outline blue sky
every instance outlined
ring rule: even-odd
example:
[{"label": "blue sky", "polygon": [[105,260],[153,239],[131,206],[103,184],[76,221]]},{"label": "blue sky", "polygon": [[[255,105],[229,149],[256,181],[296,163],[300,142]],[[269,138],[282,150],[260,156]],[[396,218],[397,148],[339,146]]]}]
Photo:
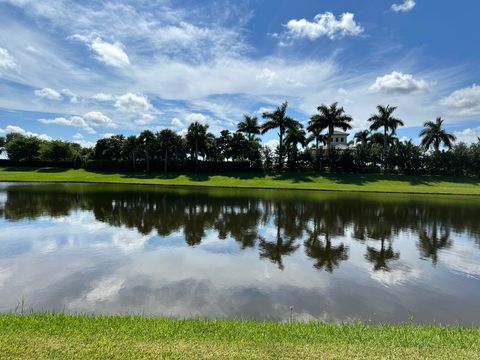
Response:
[{"label": "blue sky", "polygon": [[[224,127],[233,131],[243,112],[258,115],[288,99],[291,115],[305,123],[320,104],[338,101],[354,119],[354,132],[365,127],[377,104],[398,105],[398,115],[407,125],[399,131],[399,136],[416,138],[422,123],[440,116],[446,118],[447,127],[463,141],[473,142],[480,134],[480,50],[477,25],[480,1],[398,0],[308,0],[184,1],[162,0],[134,1],[0,0],[0,136],[13,131],[78,142],[88,146],[101,137],[114,133],[133,134],[147,128],[156,131],[168,126],[182,134],[193,120],[207,123],[214,134]],[[272,142],[276,133],[270,132],[263,140]]]}]

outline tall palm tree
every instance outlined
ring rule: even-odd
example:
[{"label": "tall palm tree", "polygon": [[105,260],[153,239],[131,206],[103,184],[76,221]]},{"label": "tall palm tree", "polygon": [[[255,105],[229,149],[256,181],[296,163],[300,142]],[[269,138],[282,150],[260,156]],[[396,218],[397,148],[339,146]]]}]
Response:
[{"label": "tall palm tree", "polygon": [[298,150],[298,144],[305,148],[306,144],[306,134],[304,129],[303,131],[303,126],[298,121],[295,125],[287,129],[285,139],[285,145],[289,154],[288,155],[289,158],[288,161],[292,166],[292,168],[296,167]]},{"label": "tall palm tree", "polygon": [[157,141],[159,150],[163,156],[164,162],[164,169],[165,173],[168,170],[167,167],[169,155],[174,152],[181,142],[181,137],[170,129],[164,129],[156,134]]},{"label": "tall palm tree", "polygon": [[238,131],[243,133],[246,134],[249,141],[253,141],[256,135],[260,134],[260,127],[258,123],[258,118],[254,116],[250,116],[246,114],[244,115],[243,116],[243,121],[239,122],[237,126]]},{"label": "tall palm tree", "polygon": [[377,111],[378,113],[371,116],[367,121],[371,122],[370,129],[371,130],[375,131],[383,127],[384,142],[383,140],[384,151],[386,151],[388,144],[388,139],[389,131],[391,135],[395,135],[396,131],[399,126],[404,126],[404,122],[397,118],[392,115],[397,108],[398,107],[387,105],[388,106],[377,105]]},{"label": "tall palm tree", "polygon": [[279,130],[278,134],[279,138],[279,152],[278,167],[280,171],[283,166],[284,139],[284,136],[287,129],[295,125],[296,121],[285,114],[288,104],[286,100],[282,105],[272,112],[264,112],[262,115],[263,118],[268,120],[261,126],[261,134],[264,134],[270,130],[278,128]]},{"label": "tall palm tree", "polygon": [[368,130],[365,130],[355,133],[354,138],[357,143],[360,143],[364,144],[368,143],[370,136],[370,131]]},{"label": "tall palm tree", "polygon": [[203,125],[198,122],[194,122],[189,125],[186,137],[193,154],[195,161],[195,168],[198,172],[198,160],[199,152],[204,150],[206,138],[208,127],[208,125]]},{"label": "tall palm tree", "polygon": [[421,146],[426,150],[433,146],[435,152],[438,152],[440,147],[442,144],[446,147],[450,149],[452,147],[452,143],[457,139],[453,134],[447,133],[443,126],[444,119],[438,117],[435,122],[430,121],[424,122],[424,129],[421,130],[419,134],[422,139]]},{"label": "tall palm tree", "polygon": [[351,116],[346,114],[343,107],[340,106],[339,107],[337,101],[329,106],[324,104],[320,105],[317,109],[319,113],[311,117],[310,123],[315,124],[316,127],[323,129],[328,129],[327,138],[328,148],[330,148],[332,141],[332,139],[335,128],[339,128],[346,132],[353,127],[349,123],[353,120]]},{"label": "tall palm tree", "polygon": [[308,132],[311,133],[307,138],[307,143],[314,141],[315,143],[315,158],[317,169],[318,171],[320,168],[320,160],[319,143],[327,144],[328,136],[322,133],[324,129],[320,123],[314,119],[311,119],[308,124],[307,129]]},{"label": "tall palm tree", "polygon": [[153,133],[149,130],[144,130],[139,134],[138,138],[139,146],[140,144],[140,149],[144,151],[146,163],[146,170],[149,171],[150,169],[150,156],[153,150],[155,143],[155,137]]}]

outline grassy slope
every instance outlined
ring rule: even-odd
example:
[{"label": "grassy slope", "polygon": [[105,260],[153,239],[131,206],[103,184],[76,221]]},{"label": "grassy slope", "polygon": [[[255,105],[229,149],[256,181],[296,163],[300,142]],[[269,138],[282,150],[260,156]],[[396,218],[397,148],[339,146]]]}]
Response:
[{"label": "grassy slope", "polygon": [[74,316],[45,314],[41,315],[0,315],[0,358],[66,358],[124,358],[128,359],[157,357],[164,358],[315,358],[431,358],[480,359],[480,328],[401,325],[397,326],[375,326],[362,324],[338,325],[315,323],[304,324],[300,323],[288,324],[248,321],[204,320],[174,320],[156,319],[128,316],[95,317],[78,315]]},{"label": "grassy slope", "polygon": [[188,185],[222,187],[269,188],[350,191],[394,192],[403,193],[424,193],[449,194],[480,195],[480,179],[464,178],[427,177],[381,175],[353,174],[330,174],[322,176],[303,174],[289,174],[267,175],[261,173],[253,174],[232,174],[222,175],[192,174],[186,175],[171,173],[127,174],[97,173],[80,170],[12,168],[0,168],[0,181],[36,181],[124,183],[174,185],[183,186]]}]

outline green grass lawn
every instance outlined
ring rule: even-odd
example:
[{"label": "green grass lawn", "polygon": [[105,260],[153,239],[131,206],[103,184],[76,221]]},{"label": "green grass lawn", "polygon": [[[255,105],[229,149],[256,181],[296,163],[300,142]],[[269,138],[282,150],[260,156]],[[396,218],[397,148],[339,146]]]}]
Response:
[{"label": "green grass lawn", "polygon": [[320,190],[381,192],[408,193],[447,194],[480,195],[480,179],[475,178],[403,176],[399,175],[349,174],[331,174],[319,175],[296,173],[273,174],[255,173],[238,173],[219,175],[197,174],[161,173],[134,174],[124,173],[99,173],[80,170],[45,168],[0,168],[0,181],[39,181],[62,182],[88,182],[111,183],[153,184],[162,185],[223,187]]},{"label": "green grass lawn", "polygon": [[415,359],[480,359],[480,328],[402,325],[369,325],[363,324],[341,325],[315,323],[282,323],[228,320],[179,320],[157,319],[133,316],[93,316],[54,314],[17,315],[0,315],[0,359],[45,359],[55,358],[66,359],[121,358],[125,359],[148,358],[186,358],[190,359],[213,358],[262,358],[278,358],[379,359],[392,358]]}]

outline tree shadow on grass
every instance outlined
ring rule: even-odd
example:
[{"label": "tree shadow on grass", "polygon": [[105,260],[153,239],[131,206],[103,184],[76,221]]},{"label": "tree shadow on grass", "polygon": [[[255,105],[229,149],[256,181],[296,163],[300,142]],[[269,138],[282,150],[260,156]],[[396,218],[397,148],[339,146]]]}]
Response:
[{"label": "tree shadow on grass", "polygon": [[36,172],[41,173],[58,173],[65,172],[71,169],[63,168],[41,168],[36,171]]}]

